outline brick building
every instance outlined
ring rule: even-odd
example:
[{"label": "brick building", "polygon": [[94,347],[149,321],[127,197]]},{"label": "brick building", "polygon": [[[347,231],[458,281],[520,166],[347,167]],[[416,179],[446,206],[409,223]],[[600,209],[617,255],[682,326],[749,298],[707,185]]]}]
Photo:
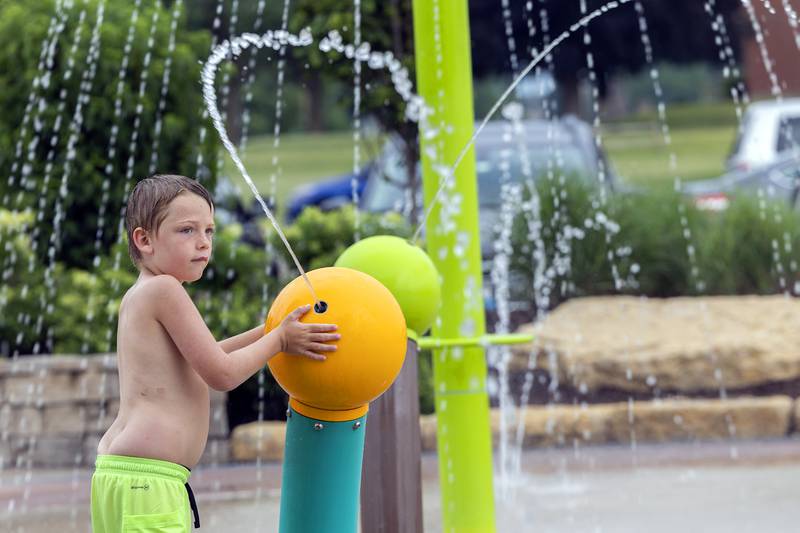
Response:
[{"label": "brick building", "polygon": [[[800,15],[800,0],[750,0],[757,24],[753,24],[752,19],[743,6],[735,23],[741,24],[743,39],[741,52],[742,56],[743,73],[748,91],[752,99],[761,99],[777,96],[778,90],[785,96],[800,96],[800,38],[800,22],[794,16],[786,13],[792,11]],[[753,26],[758,26],[763,35],[764,52],[759,45]],[[764,58],[765,54],[772,72],[771,76]]]}]

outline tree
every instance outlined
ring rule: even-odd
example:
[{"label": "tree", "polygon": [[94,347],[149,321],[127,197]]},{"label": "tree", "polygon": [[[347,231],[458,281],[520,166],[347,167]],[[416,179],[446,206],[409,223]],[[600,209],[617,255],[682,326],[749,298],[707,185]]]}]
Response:
[{"label": "tree", "polygon": [[[390,73],[386,70],[374,70],[362,63],[360,101],[359,111],[363,121],[367,117],[373,118],[383,131],[399,135],[403,143],[409,185],[414,191],[418,180],[416,166],[419,156],[417,124],[408,120],[405,115],[406,104],[393,86]],[[360,41],[370,43],[371,51],[390,51],[409,72],[409,79],[414,81],[413,30],[413,17],[410,0],[393,0],[389,2],[366,0],[360,3],[361,12]],[[316,46],[292,51],[298,65],[308,64],[308,68],[304,68],[304,74],[307,85],[313,89],[327,83],[336,83],[348,88],[342,95],[340,103],[352,111],[354,107],[354,82],[355,76],[353,60],[335,52],[325,53]],[[289,27],[295,31],[308,26],[317,41],[331,30],[339,30],[345,43],[355,43],[354,9],[342,9],[342,4],[333,0],[300,0],[293,3]],[[416,219],[420,205],[412,207],[412,220]],[[319,98],[312,95],[312,101]],[[411,194],[413,203],[416,198]]]},{"label": "tree", "polygon": [[[201,66],[199,60],[206,58],[211,40],[207,31],[184,32],[179,22],[175,49],[171,56],[171,72],[163,113],[159,109],[163,75],[168,55],[172,10],[150,1],[143,2],[135,25],[125,78],[120,86],[120,71],[133,8],[129,1],[106,1],[96,63],[91,60],[90,43],[99,12],[98,0],[70,3],[59,17],[53,0],[38,2],[11,0],[0,3],[0,40],[5,43],[0,52],[0,106],[4,111],[0,119],[0,173],[7,178],[0,181],[1,207],[16,210],[32,209],[40,216],[32,231],[39,262],[63,261],[69,266],[89,268],[95,255],[95,238],[101,229],[100,254],[106,253],[117,239],[117,221],[126,193],[136,181],[148,175],[153,147],[157,153],[157,169],[197,176],[211,189],[216,179],[216,165],[196,167],[199,153],[207,162],[214,159],[218,144],[215,135],[209,134],[201,144],[198,130],[211,124],[202,120],[203,103],[198,84]],[[37,65],[52,22],[64,21],[64,29],[53,41],[52,69],[39,71]],[[149,67],[144,68],[152,28],[153,43]],[[138,90],[146,72],[147,78],[141,98]],[[159,135],[156,124],[160,117],[163,126]],[[41,75],[49,77],[49,84],[41,83]]]}]

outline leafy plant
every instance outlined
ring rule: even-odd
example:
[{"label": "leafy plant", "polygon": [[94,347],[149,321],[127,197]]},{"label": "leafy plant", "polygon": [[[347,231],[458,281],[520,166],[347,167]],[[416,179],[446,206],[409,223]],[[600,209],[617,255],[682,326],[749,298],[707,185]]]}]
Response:
[{"label": "leafy plant", "polygon": [[[570,297],[612,294],[631,294],[653,297],[668,297],[705,294],[766,294],[793,290],[800,259],[800,215],[781,202],[763,202],[744,196],[736,197],[728,209],[719,213],[700,211],[687,199],[669,189],[645,190],[634,193],[611,195],[604,204],[595,189],[576,180],[568,180],[562,187],[551,187],[545,180],[537,183],[535,195],[528,191],[523,211],[516,216],[512,232],[511,270],[525,281],[515,285],[516,297],[534,300],[534,287],[542,287],[549,298],[539,298],[549,310]],[[540,230],[532,232],[534,215],[538,198]],[[536,256],[537,242],[544,253]]]},{"label": "leafy plant", "polygon": [[[32,242],[40,262],[63,261],[67,267],[90,268],[95,256],[95,237],[99,237],[101,255],[106,255],[117,240],[117,217],[135,180],[148,175],[154,149],[156,169],[198,177],[212,191],[216,174],[217,139],[215,135],[200,136],[199,129],[212,127],[202,114],[204,108],[197,84],[201,67],[200,60],[207,56],[211,41],[208,31],[176,31],[174,52],[170,52],[169,42],[172,11],[158,3],[142,2],[135,24],[131,25],[133,4],[119,1],[106,2],[100,29],[97,62],[91,62],[90,42],[99,15],[98,0],[63,2],[61,11],[56,11],[53,0],[38,2],[11,0],[0,3],[0,39],[5,44],[0,51],[0,108],[0,174],[7,177],[0,182],[0,199],[3,207],[19,210],[30,208],[37,212]],[[163,76],[168,58],[172,65],[163,113],[159,107]],[[123,59],[129,27],[134,32],[126,64]],[[63,23],[63,31],[47,32],[52,23]],[[48,50],[52,50],[52,62],[48,64]],[[162,129],[155,128],[160,118]],[[201,157],[206,164],[197,166]],[[151,35],[153,47],[147,47]]]},{"label": "leafy plant", "polygon": [[[378,214],[363,212],[358,213],[350,206],[325,213],[314,207],[307,208],[300,214],[292,225],[285,229],[285,234],[302,266],[308,270],[332,266],[344,250],[356,241],[356,236],[363,238],[375,235],[393,235],[410,238],[412,229],[407,221],[397,213]],[[281,256],[284,263],[288,268],[286,275],[292,277],[296,275],[293,262],[277,234],[272,234],[270,238],[274,248]]]}]

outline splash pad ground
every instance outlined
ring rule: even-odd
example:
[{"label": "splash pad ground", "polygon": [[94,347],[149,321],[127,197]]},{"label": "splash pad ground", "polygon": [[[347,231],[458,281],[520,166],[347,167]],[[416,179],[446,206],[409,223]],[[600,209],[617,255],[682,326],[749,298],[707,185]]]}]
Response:
[{"label": "splash pad ground", "polygon": [[[738,460],[730,459],[730,443],[708,443],[640,445],[635,453],[627,446],[600,446],[574,450],[528,450],[523,455],[524,484],[514,505],[498,497],[498,532],[530,532],[596,531],[622,533],[692,531],[736,533],[771,531],[776,533],[794,531],[800,514],[795,503],[800,488],[800,441],[789,438],[771,441],[749,441],[737,443]],[[208,533],[226,533],[230,531],[278,531],[280,464],[266,462],[260,470],[253,464],[198,468],[192,478],[201,511],[202,530]],[[8,525],[8,532],[49,533],[53,530],[83,532],[90,531],[88,496],[89,470],[34,470],[28,483],[15,482],[15,476],[24,476],[26,472],[9,469],[0,473],[0,522]],[[436,454],[423,455],[424,531],[431,533],[441,532],[440,503]],[[21,508],[25,490],[29,489],[26,513]],[[15,509],[9,513],[9,503],[13,498]]]}]

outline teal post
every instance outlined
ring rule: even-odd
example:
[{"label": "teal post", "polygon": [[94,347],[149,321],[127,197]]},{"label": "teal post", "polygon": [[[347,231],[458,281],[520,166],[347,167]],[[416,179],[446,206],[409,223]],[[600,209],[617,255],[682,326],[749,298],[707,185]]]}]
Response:
[{"label": "teal post", "polygon": [[[444,533],[483,533],[495,531],[489,402],[486,387],[487,368],[483,346],[449,346],[435,350],[433,358],[437,422],[438,457]],[[416,67],[418,91],[433,112],[427,121],[437,136],[420,135],[425,203],[429,205],[439,187],[440,178],[434,171],[428,153],[432,148],[438,155],[436,163],[451,166],[474,132],[474,124],[468,8],[467,0],[413,0]],[[485,334],[475,157],[472,149],[462,161],[454,176],[454,187],[433,209],[425,227],[428,251],[443,279],[441,321],[433,327],[433,336],[442,339],[481,338]],[[449,214],[454,230],[448,230],[442,226],[442,206],[448,203],[447,196],[459,202],[460,208]]]},{"label": "teal post", "polygon": [[337,533],[356,533],[357,527],[362,462],[364,446],[366,415],[354,420],[343,422],[334,422],[318,420],[304,416],[290,408],[286,429],[285,452],[283,465],[279,533],[309,533],[314,532]]}]

